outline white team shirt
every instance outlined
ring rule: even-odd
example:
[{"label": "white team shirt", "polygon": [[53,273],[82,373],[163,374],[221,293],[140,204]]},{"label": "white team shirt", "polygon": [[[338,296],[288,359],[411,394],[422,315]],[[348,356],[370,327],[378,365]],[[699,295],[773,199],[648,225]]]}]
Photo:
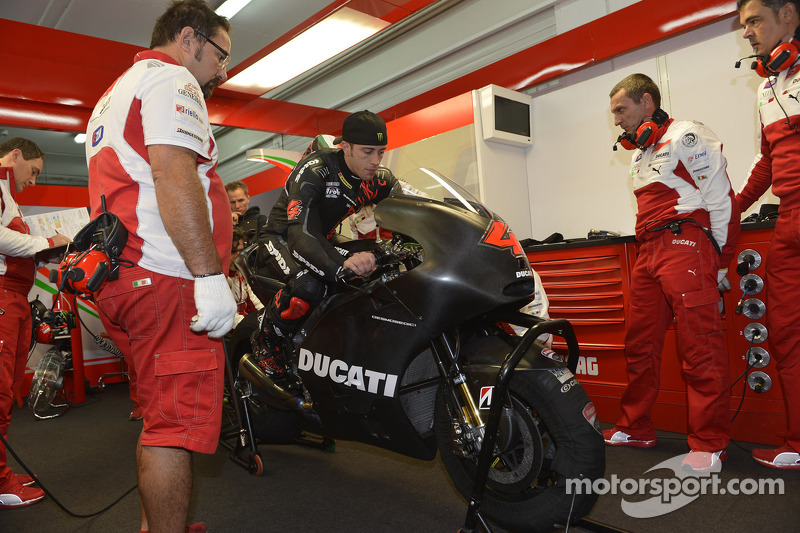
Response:
[{"label": "white team shirt", "polygon": [[[106,195],[108,210],[120,217],[130,233],[123,256],[145,268],[165,275],[193,279],[164,226],[158,208],[147,146],[160,144],[182,146],[198,153],[198,177],[207,196],[212,182],[221,181],[216,173],[217,149],[208,118],[208,113],[199,83],[186,68],[177,64],[168,55],[158,52],[146,51],[138,54],[134,65],[121,76],[98,102],[88,123],[86,153],[89,164],[89,185],[93,217],[100,212],[100,194]],[[212,199],[207,197],[208,212],[213,231],[214,225]]]}]

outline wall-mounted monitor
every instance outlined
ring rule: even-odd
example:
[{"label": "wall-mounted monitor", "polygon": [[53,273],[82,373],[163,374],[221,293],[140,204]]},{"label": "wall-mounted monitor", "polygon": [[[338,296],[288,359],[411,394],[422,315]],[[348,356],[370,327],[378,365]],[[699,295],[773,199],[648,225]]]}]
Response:
[{"label": "wall-mounted monitor", "polygon": [[532,96],[494,85],[490,85],[478,90],[482,131],[484,140],[525,147],[532,145]]}]

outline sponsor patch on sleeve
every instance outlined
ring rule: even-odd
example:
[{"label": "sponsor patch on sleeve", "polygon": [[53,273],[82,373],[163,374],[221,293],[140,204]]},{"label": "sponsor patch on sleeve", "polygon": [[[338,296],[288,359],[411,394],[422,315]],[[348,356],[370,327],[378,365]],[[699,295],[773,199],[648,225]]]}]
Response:
[{"label": "sponsor patch on sleeve", "polygon": [[682,136],[681,141],[683,145],[690,148],[696,145],[698,141],[698,136],[690,131]]},{"label": "sponsor patch on sleeve", "polygon": [[302,209],[302,203],[298,200],[292,200],[287,207],[287,218],[290,220],[294,220],[298,219],[301,213]]}]

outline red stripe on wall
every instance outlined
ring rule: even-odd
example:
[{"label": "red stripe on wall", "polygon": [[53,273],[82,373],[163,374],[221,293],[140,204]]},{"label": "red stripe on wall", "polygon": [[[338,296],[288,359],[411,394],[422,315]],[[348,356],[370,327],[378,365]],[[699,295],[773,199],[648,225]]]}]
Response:
[{"label": "red stripe on wall", "polygon": [[16,198],[18,204],[24,206],[47,206],[72,208],[77,207],[89,207],[89,193],[87,187],[80,187],[49,185],[36,185],[38,186],[25,188]]},{"label": "red stripe on wall", "polygon": [[389,149],[393,149],[474,123],[474,117],[471,93],[465,93],[417,112],[406,115],[395,120],[387,122],[387,132],[389,136]]}]

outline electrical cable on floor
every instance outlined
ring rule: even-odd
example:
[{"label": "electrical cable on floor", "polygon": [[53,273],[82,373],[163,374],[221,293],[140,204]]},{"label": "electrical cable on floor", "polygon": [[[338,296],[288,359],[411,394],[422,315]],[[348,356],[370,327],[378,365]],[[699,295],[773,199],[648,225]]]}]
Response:
[{"label": "electrical cable on floor", "polygon": [[19,457],[12,448],[3,436],[0,433],[0,440],[7,450],[17,462],[25,471],[29,475],[34,479],[39,486],[52,501],[67,514],[76,518],[90,518],[102,514],[114,506],[139,486],[136,484],[116,500],[101,510],[88,514],[78,514],[71,511],[67,508],[48,490]]}]

